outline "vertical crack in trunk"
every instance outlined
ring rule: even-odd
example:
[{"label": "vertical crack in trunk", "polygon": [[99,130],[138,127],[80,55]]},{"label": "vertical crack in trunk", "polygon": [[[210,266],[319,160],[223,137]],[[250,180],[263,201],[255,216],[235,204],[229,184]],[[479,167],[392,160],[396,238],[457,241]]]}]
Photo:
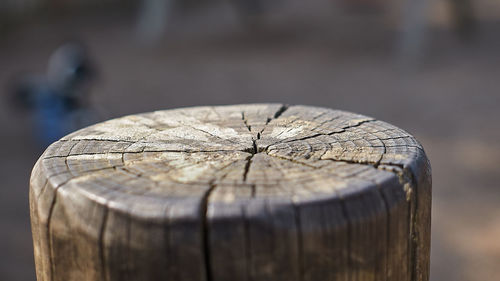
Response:
[{"label": "vertical crack in trunk", "polygon": [[200,215],[202,220],[202,229],[201,233],[202,237],[202,241],[205,270],[206,281],[213,281],[210,259],[211,254],[210,253],[210,244],[209,246],[210,239],[209,235],[208,212],[208,205],[209,197],[211,193],[216,187],[215,180],[212,180],[209,184],[209,188],[205,193],[201,201],[200,211]]},{"label": "vertical crack in trunk", "polygon": [[353,265],[351,260],[352,236],[351,238],[352,232],[352,228],[353,226],[348,213],[346,203],[344,198],[340,196],[340,200],[342,215],[344,217],[346,225],[346,235],[347,241],[346,245],[347,249],[346,256],[346,265],[347,271],[346,271],[348,276],[346,276],[348,280],[349,280],[353,279],[351,275],[354,269],[353,270]]},{"label": "vertical crack in trunk", "polygon": [[411,280],[415,281],[419,280],[418,277],[418,255],[417,251],[419,239],[417,231],[418,221],[417,222],[418,199],[417,189],[413,187],[418,185],[412,172],[408,171],[408,169],[403,169],[403,174],[407,181],[405,184],[405,191],[407,196],[407,200],[410,199],[409,205],[410,211],[409,213],[410,217],[410,230],[409,228],[410,236],[410,264],[412,265]]},{"label": "vertical crack in trunk", "polygon": [[386,258],[384,268],[385,271],[384,276],[389,279],[389,263],[390,261],[388,259],[391,253],[390,252],[390,239],[391,227],[390,229],[391,223],[391,218],[390,211],[391,213],[390,199],[386,197],[386,196],[382,190],[382,186],[374,181],[372,181],[375,186],[376,184],[377,191],[379,195],[382,200],[384,206],[386,222],[386,243],[385,252]]},{"label": "vertical crack in trunk", "polygon": [[[205,281],[212,281],[213,277],[210,259],[211,255],[210,244],[210,236],[208,216],[208,211],[209,199],[211,194],[215,189],[217,185],[216,182],[216,177],[209,182],[209,187],[206,191],[201,200],[200,205],[200,217],[202,221],[201,230],[202,240],[202,248],[204,260],[205,274]],[[225,173],[222,177],[218,178],[221,182],[229,173]],[[234,163],[233,162],[219,169],[222,170]]]},{"label": "vertical crack in trunk", "polygon": [[54,197],[52,201],[50,206],[49,211],[47,222],[47,227],[46,232],[47,230],[48,246],[49,253],[50,267],[50,279],[52,280],[54,279],[55,269],[55,263],[53,249],[52,245],[52,241],[51,222],[54,208],[56,203],[57,195],[57,188],[55,188],[54,193]]},{"label": "vertical crack in trunk", "polygon": [[416,216],[417,216],[418,204],[418,189],[416,188],[417,182],[412,172],[406,166],[395,164],[381,166],[377,169],[386,170],[395,174],[399,178],[399,182],[402,186],[408,203],[408,233],[409,237],[408,244],[408,258],[407,263],[408,272],[410,275],[410,280],[415,281],[419,280],[418,277],[418,272],[417,265],[418,255],[417,251],[419,240],[418,234],[416,230],[418,224]]},{"label": "vertical crack in trunk", "polygon": [[103,280],[108,280],[107,271],[105,252],[104,239],[105,230],[107,225],[108,216],[109,210],[107,204],[103,207],[105,207],[103,217],[103,219],[99,233],[98,244],[99,242],[99,251],[101,262],[100,260],[101,267],[101,271]]},{"label": "vertical crack in trunk", "polygon": [[304,260],[303,253],[303,242],[302,225],[300,215],[300,211],[299,207],[296,203],[292,203],[294,212],[294,217],[296,228],[297,238],[298,264],[298,280],[300,281],[304,279],[304,271],[303,258]]}]

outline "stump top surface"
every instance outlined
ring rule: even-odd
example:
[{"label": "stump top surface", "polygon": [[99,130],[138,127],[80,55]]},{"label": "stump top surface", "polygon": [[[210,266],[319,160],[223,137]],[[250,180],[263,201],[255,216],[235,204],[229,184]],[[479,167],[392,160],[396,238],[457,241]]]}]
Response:
[{"label": "stump top surface", "polygon": [[62,196],[84,197],[116,209],[131,210],[148,217],[154,216],[167,205],[182,202],[185,209],[191,202],[198,206],[200,200],[208,199],[209,203],[230,204],[262,199],[267,201],[303,203],[360,193],[390,180],[398,180],[402,170],[413,165],[425,156],[419,143],[408,133],[387,123],[365,116],[338,110],[306,106],[289,106],[278,104],[251,104],[253,105],[212,106],[175,109],[128,116],[100,123],[68,135],[48,148],[37,164],[48,185],[59,189]]}]

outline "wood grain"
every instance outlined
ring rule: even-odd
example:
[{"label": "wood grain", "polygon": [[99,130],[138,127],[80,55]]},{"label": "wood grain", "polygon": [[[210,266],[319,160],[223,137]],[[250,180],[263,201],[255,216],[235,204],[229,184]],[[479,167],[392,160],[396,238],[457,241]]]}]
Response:
[{"label": "wood grain", "polygon": [[69,135],[50,146],[35,165],[30,182],[30,203],[37,275],[38,281],[61,280],[127,280],[232,281],[247,280],[428,281],[430,229],[431,183],[430,166],[422,147],[410,134],[387,123],[349,112],[306,106],[289,106],[278,104],[246,105],[184,108],[128,116],[97,124]]}]

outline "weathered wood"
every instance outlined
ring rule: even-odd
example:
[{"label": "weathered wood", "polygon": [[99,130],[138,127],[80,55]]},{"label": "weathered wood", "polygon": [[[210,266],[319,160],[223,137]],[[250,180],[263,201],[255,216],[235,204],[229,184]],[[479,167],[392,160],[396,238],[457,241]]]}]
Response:
[{"label": "weathered wood", "polygon": [[67,136],[49,147],[34,167],[30,184],[30,205],[38,281],[61,280],[179,280],[221,281],[256,280],[409,281],[428,281],[431,180],[429,163],[421,146],[410,134],[387,123],[353,113],[314,107],[259,104],[251,105],[188,108],[154,112],[115,119],[86,128]]}]

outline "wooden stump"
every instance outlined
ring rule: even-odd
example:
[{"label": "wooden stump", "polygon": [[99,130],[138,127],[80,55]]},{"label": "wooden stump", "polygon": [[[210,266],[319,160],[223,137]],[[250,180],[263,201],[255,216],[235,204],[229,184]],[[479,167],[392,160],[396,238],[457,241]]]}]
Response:
[{"label": "wooden stump", "polygon": [[185,108],[129,116],[104,122],[73,133],[50,146],[35,165],[30,182],[30,201],[37,276],[39,281],[152,280],[199,280],[216,281],[271,280],[428,281],[429,259],[431,184],[430,167],[421,145],[408,133],[389,124],[362,115],[316,107],[259,104],[247,105]]}]

